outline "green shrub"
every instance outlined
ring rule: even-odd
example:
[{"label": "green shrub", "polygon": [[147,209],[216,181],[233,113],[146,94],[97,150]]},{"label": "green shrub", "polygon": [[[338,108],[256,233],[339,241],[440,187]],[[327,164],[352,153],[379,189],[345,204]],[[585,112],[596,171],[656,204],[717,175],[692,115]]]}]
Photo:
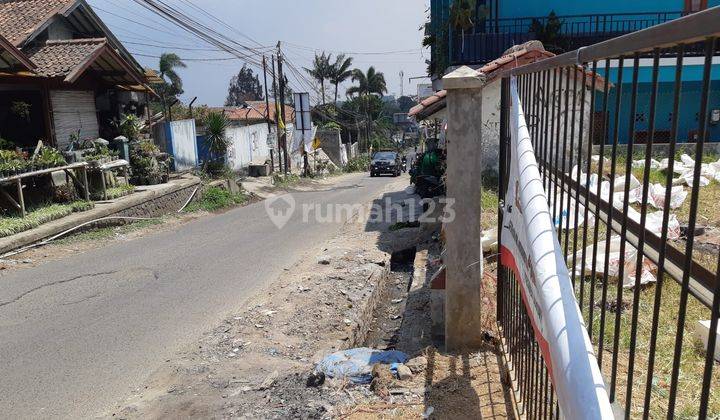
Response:
[{"label": "green shrub", "polygon": [[273,186],[280,188],[286,188],[299,182],[301,178],[297,175],[293,174],[287,174],[287,175],[280,173],[273,173]]},{"label": "green shrub", "polygon": [[77,212],[85,211],[93,208],[93,203],[85,201],[79,201],[69,204],[53,204],[37,208],[29,211],[25,218],[19,217],[4,217],[0,218],[0,237],[6,237],[28,230],[35,228],[41,225]]},{"label": "green shrub", "polygon": [[186,208],[185,212],[192,212],[200,210],[203,210],[211,212],[220,210],[229,207],[242,204],[247,201],[247,196],[242,193],[232,193],[225,189],[218,187],[209,187],[204,193],[199,201],[191,204]]},{"label": "green shrub", "polygon": [[345,167],[345,171],[349,173],[352,172],[364,172],[368,170],[371,162],[370,156],[366,155],[361,155],[348,160],[348,164]]}]

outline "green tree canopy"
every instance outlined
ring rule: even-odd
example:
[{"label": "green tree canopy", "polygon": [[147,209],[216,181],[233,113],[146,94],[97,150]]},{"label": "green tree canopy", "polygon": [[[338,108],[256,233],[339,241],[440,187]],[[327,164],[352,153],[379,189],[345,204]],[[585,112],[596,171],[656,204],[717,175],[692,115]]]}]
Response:
[{"label": "green tree canopy", "polygon": [[377,72],[374,67],[370,66],[366,73],[359,69],[355,69],[352,74],[352,81],[358,84],[350,88],[346,91],[348,96],[357,95],[361,96],[374,95],[382,95],[387,92],[387,85],[383,72]]},{"label": "green tree canopy", "polygon": [[330,80],[333,75],[333,66],[331,63],[332,55],[324,52],[320,55],[316,54],[311,68],[304,68],[309,75],[319,83],[321,92],[322,101],[322,105],[325,105],[326,101],[325,92],[325,82]]},{"label": "green tree canopy", "polygon": [[330,78],[330,82],[333,84],[335,89],[334,94],[334,103],[337,105],[339,85],[352,77],[353,73],[352,69],[353,57],[347,57],[343,54],[341,54],[336,57],[336,61],[332,66]]},{"label": "green tree canopy", "polygon": [[238,74],[232,77],[229,85],[227,98],[225,102],[225,106],[239,106],[248,101],[264,100],[263,88],[258,77],[247,65],[243,65]]}]

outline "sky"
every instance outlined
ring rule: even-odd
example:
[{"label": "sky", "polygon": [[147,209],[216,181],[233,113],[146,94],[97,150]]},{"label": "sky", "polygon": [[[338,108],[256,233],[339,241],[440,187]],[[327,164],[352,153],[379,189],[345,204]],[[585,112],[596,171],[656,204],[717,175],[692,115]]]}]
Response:
[{"label": "sky", "polygon": [[[343,51],[354,58],[354,67],[365,70],[372,65],[386,76],[389,94],[400,96],[401,90],[400,72],[404,72],[403,87],[405,94],[417,94],[417,83],[428,83],[429,79],[407,80],[412,77],[426,76],[426,61],[429,57],[429,50],[421,48],[423,34],[419,29],[427,19],[427,0],[164,0],[169,4],[236,41],[270,55],[278,41],[282,41],[283,51],[290,63],[285,69],[295,92],[310,91],[310,87],[287,67],[293,67],[309,78],[302,68],[309,67],[315,51],[328,51],[335,55]],[[218,106],[224,104],[230,79],[244,63],[147,10],[132,0],[88,0],[98,14],[125,46],[143,66],[157,68],[160,54],[173,51],[186,60],[187,68],[179,70],[184,83],[185,94],[181,98],[185,103],[197,96],[196,105],[203,104]],[[349,81],[340,91],[343,98],[345,89],[350,86]],[[229,26],[212,20],[213,16]],[[316,101],[318,96],[315,91],[312,96]]]}]

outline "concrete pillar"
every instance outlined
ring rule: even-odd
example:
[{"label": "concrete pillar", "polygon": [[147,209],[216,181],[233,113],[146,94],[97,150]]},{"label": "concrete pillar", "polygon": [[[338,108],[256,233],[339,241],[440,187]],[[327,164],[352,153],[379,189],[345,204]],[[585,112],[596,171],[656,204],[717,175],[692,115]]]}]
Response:
[{"label": "concrete pillar", "polygon": [[482,258],[480,217],[481,181],[481,141],[482,89],[485,83],[483,74],[468,67],[461,67],[443,78],[443,85],[447,92],[448,129],[447,134],[447,197],[454,201],[455,219],[445,225],[447,251],[445,259],[447,270],[445,316],[445,338],[447,351],[478,348],[482,343],[481,308],[481,294]]}]

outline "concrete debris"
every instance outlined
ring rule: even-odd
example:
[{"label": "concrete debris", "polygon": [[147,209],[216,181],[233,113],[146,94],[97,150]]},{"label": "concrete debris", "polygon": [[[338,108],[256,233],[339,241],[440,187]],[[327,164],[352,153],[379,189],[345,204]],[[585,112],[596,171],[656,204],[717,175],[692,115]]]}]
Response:
[{"label": "concrete debris", "polygon": [[323,265],[329,265],[331,261],[329,256],[325,255],[318,257],[317,263]]},{"label": "concrete debris", "polygon": [[405,366],[409,368],[412,373],[417,374],[424,371],[427,365],[427,358],[424,356],[419,356],[412,359],[405,363]]},{"label": "concrete debris", "polygon": [[403,364],[399,364],[396,368],[397,372],[397,378],[403,381],[412,379],[413,375],[413,373],[409,367]]}]

